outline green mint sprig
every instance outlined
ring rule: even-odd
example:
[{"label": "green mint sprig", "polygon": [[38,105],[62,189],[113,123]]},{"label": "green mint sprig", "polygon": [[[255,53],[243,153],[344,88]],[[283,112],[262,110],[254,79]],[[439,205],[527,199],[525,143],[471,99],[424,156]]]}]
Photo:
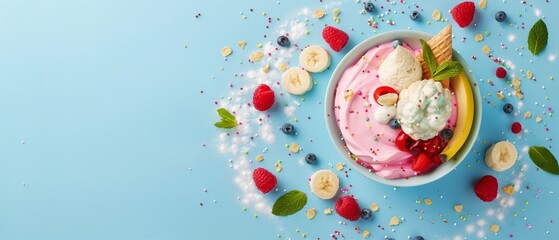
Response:
[{"label": "green mint sprig", "polygon": [[272,210],[272,214],[279,216],[284,216],[291,215],[301,210],[305,206],[307,202],[307,198],[306,194],[300,191],[296,190],[292,190],[277,199],[273,206]]},{"label": "green mint sprig", "polygon": [[422,50],[423,58],[428,69],[431,74],[433,80],[441,81],[448,78],[453,77],[463,72],[463,66],[459,62],[455,61],[446,61],[438,65],[436,61],[435,57],[430,47],[426,41],[422,39],[420,39],[422,46]]},{"label": "green mint sprig", "polygon": [[220,109],[217,109],[218,114],[221,118],[221,122],[217,122],[213,125],[219,128],[224,128],[229,129],[233,128],[237,126],[237,121],[234,115],[233,116],[230,112],[223,108],[218,108]]},{"label": "green mint sprig", "polygon": [[542,146],[531,146],[528,152],[530,157],[534,163],[535,164],[540,168],[545,171],[552,174],[559,175],[559,166],[557,161],[553,154],[546,148]]},{"label": "green mint sprig", "polygon": [[546,47],[548,40],[548,34],[547,27],[545,23],[542,19],[540,19],[533,25],[529,32],[528,39],[528,49],[535,55],[536,55]]}]

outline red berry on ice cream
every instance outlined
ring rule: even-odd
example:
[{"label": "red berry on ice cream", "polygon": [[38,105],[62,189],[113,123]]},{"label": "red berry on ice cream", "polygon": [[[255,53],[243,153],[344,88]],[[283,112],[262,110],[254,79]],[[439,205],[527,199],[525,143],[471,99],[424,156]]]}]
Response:
[{"label": "red berry on ice cream", "polygon": [[322,34],[323,39],[329,44],[329,45],[334,51],[338,52],[344,48],[347,43],[349,39],[349,38],[348,34],[341,30],[337,28],[331,26],[327,26],[323,29]]},{"label": "red berry on ice cream", "polygon": [[408,135],[402,131],[396,136],[395,143],[395,144],[399,150],[404,151],[408,151],[410,148],[416,141],[414,140]]},{"label": "red berry on ice cream", "polygon": [[256,109],[260,111],[265,111],[272,107],[275,101],[275,96],[274,92],[269,86],[265,84],[261,84],[256,88],[254,93],[253,96],[253,104]]},{"label": "red berry on ice cream", "polygon": [[483,177],[475,184],[474,191],[478,197],[479,198],[483,201],[486,202],[490,202],[494,200],[496,198],[498,189],[498,183],[496,178],[490,175],[487,175]]},{"label": "red berry on ice cream", "polygon": [[460,27],[463,28],[469,25],[472,21],[474,16],[475,10],[475,5],[474,3],[469,1],[465,1],[455,6],[450,12],[453,18]]},{"label": "red berry on ice cream", "polygon": [[335,211],[342,217],[351,221],[357,221],[360,217],[361,213],[361,209],[358,204],[356,200],[352,197],[350,196],[341,196],[337,201],[335,207]]},{"label": "red berry on ice cream", "polygon": [[502,67],[498,67],[496,70],[496,77],[503,79],[504,78],[507,76],[507,71]]},{"label": "red berry on ice cream", "polygon": [[413,161],[412,159],[412,168],[414,171],[418,171],[420,172],[428,170],[431,167],[432,163],[430,157],[425,153],[421,153],[418,156],[414,157]]},{"label": "red berry on ice cream", "polygon": [[276,178],[272,173],[267,170],[263,168],[256,168],[253,173],[253,179],[257,188],[264,194],[269,192],[275,187],[277,183],[277,179]]},{"label": "red berry on ice cream", "polygon": [[436,154],[440,153],[443,149],[444,147],[444,143],[440,136],[438,135],[430,139],[422,141],[423,147],[424,152],[431,154]]}]

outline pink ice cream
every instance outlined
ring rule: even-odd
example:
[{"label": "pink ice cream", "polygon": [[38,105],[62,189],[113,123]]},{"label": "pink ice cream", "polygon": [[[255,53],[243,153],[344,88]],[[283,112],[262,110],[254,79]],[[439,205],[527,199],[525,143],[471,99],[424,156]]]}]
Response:
[{"label": "pink ice cream", "polygon": [[[336,88],[334,103],[334,112],[336,120],[348,149],[353,155],[357,162],[383,178],[390,179],[406,178],[421,174],[421,172],[413,171],[411,165],[414,157],[409,152],[399,150],[395,145],[394,141],[401,129],[392,129],[389,125],[377,123],[373,118],[374,112],[381,106],[374,101],[373,93],[376,88],[383,85],[379,80],[378,69],[384,58],[394,50],[389,41],[371,49],[352,66],[345,70]],[[447,122],[447,128],[455,129],[457,109],[456,104],[456,97],[452,93],[452,113]],[[408,44],[404,43],[405,48],[417,54],[416,50],[412,49]]]}]

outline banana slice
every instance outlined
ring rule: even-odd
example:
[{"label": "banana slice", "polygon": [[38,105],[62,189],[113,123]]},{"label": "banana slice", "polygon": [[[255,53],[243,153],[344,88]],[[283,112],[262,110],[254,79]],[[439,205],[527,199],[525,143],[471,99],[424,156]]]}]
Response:
[{"label": "banana slice", "polygon": [[492,146],[486,151],[485,158],[485,164],[493,170],[498,172],[506,170],[512,167],[515,163],[517,159],[517,150],[513,144],[506,141],[502,141],[497,143]]},{"label": "banana slice", "polygon": [[315,45],[312,45],[305,48],[301,53],[299,57],[299,61],[301,66],[308,72],[317,73],[321,72],[327,69],[331,62],[331,58],[327,50],[319,46]]},{"label": "banana slice", "polygon": [[316,172],[311,176],[310,185],[311,191],[318,197],[322,199],[329,199],[333,198],[336,194],[339,188],[339,179],[335,173],[330,170],[320,170]]},{"label": "banana slice", "polygon": [[282,76],[282,87],[288,92],[295,95],[302,95],[311,90],[313,86],[312,78],[310,74],[306,71],[298,67],[292,67],[285,71]]}]

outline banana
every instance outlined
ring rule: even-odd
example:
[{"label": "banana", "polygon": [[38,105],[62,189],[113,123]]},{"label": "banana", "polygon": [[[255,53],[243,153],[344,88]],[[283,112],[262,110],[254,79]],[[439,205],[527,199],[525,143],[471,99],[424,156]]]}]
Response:
[{"label": "banana", "polygon": [[319,170],[312,175],[310,181],[310,187],[312,192],[318,197],[322,199],[329,199],[333,198],[336,194],[339,188],[339,179],[335,173],[330,170]]},{"label": "banana", "polygon": [[506,170],[512,167],[515,163],[517,159],[517,150],[513,144],[506,141],[502,141],[495,144],[488,149],[485,154],[485,164],[493,170],[498,172]]},{"label": "banana", "polygon": [[314,73],[318,73],[323,71],[327,69],[331,62],[331,58],[328,52],[323,48],[316,45],[312,45],[305,48],[301,53],[299,59],[300,64],[306,71]]},{"label": "banana", "polygon": [[292,67],[285,71],[282,76],[282,87],[288,92],[294,95],[302,95],[311,90],[313,86],[312,78],[310,74],[306,71],[298,67]]},{"label": "banana", "polygon": [[470,83],[467,77],[464,73],[462,73],[450,79],[450,84],[456,96],[457,102],[457,112],[458,110],[456,125],[453,136],[449,141],[446,147],[442,150],[441,155],[446,162],[452,159],[460,149],[466,141],[472,128],[474,116],[474,98]]}]

